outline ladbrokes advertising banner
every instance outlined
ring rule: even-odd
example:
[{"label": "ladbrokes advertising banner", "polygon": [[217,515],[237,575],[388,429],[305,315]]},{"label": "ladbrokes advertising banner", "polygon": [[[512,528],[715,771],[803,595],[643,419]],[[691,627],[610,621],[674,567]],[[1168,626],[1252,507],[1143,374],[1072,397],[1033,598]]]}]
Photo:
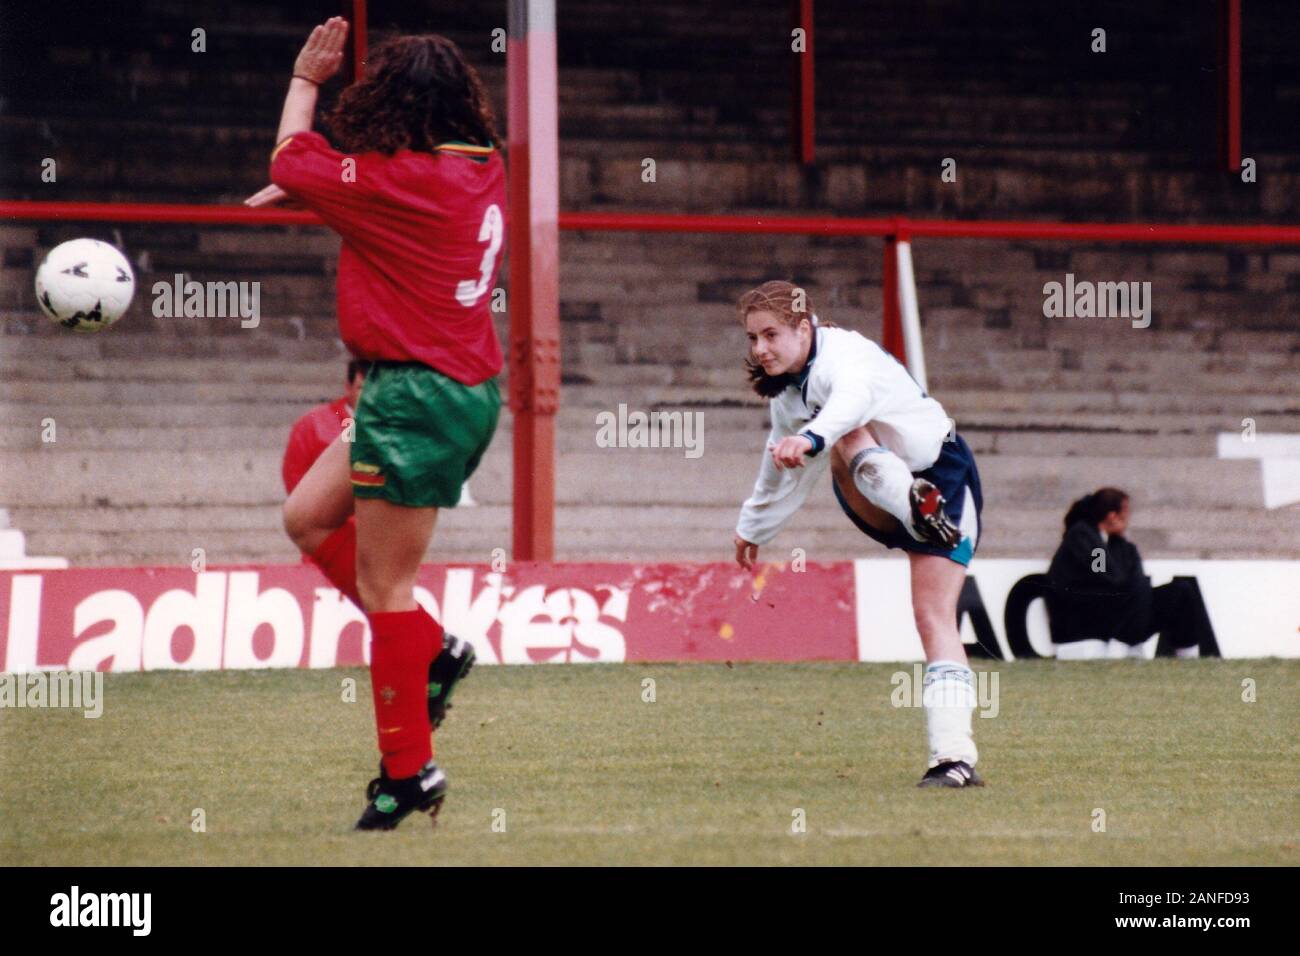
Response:
[{"label": "ladbrokes advertising banner", "polygon": [[[486,565],[424,566],[416,598],[452,632],[474,643],[482,663],[771,660],[856,660],[857,646],[853,566],[845,564],[765,565],[755,575],[724,564],[512,564],[503,572]],[[201,572],[170,568],[80,569],[0,573],[0,658],[4,671],[193,669],[346,666],[367,663],[369,638],[365,616],[310,566],[299,564],[217,568]]]},{"label": "ladbrokes advertising banner", "polygon": [[[826,564],[767,564],[752,575],[728,564],[511,564],[506,571],[483,565],[428,565],[422,569],[416,598],[451,631],[473,642],[483,663],[695,661],[916,661],[923,657],[911,610],[909,563],[901,557]],[[0,572],[0,665],[7,672],[353,666],[369,662],[366,618],[307,564],[215,568],[201,573],[171,567]],[[1179,575],[1195,581],[1216,637],[1213,654],[1229,657],[1300,657],[1300,561],[1152,561],[1145,564],[1156,586]],[[1054,654],[1042,600],[1029,587],[1045,568],[1037,561],[989,559],[972,564],[958,608],[960,630],[971,655],[1010,659]]]}]

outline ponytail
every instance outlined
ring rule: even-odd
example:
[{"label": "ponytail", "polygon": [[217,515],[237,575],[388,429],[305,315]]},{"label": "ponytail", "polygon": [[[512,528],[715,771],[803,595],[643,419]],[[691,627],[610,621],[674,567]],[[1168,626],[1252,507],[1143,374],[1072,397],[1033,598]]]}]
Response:
[{"label": "ponytail", "polygon": [[1091,494],[1085,495],[1072,503],[1064,518],[1064,525],[1067,531],[1075,522],[1084,521],[1097,526],[1108,514],[1121,510],[1124,502],[1130,497],[1124,492],[1114,487],[1104,487]]},{"label": "ponytail", "polygon": [[1064,520],[1064,525],[1067,530],[1076,522],[1082,520],[1087,520],[1091,514],[1095,495],[1087,494],[1073,502],[1066,514]]}]

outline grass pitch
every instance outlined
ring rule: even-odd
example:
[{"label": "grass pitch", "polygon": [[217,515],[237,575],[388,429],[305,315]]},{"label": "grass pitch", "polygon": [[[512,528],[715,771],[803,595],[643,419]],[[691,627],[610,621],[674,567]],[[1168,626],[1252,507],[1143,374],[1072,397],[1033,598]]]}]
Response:
[{"label": "grass pitch", "polygon": [[[589,665],[477,668],[462,686],[436,744],[452,785],[436,831],[418,816],[387,835],[351,833],[376,763],[368,674],[361,670],[110,674],[105,681],[105,714],[95,721],[72,711],[0,710],[0,864],[576,864],[1170,865],[1300,864],[1300,801],[1296,781],[1300,661],[1188,661],[997,664],[1000,713],[974,720],[986,789],[924,792],[913,786],[926,766],[923,711],[891,705],[891,675],[911,665]],[[1241,699],[1246,677],[1256,682],[1256,703]],[[643,701],[643,679],[654,678],[654,703]],[[356,703],[343,701],[346,679],[356,681]],[[797,810],[805,811],[806,833],[792,832]],[[193,831],[194,810],[202,809],[206,832]]]}]

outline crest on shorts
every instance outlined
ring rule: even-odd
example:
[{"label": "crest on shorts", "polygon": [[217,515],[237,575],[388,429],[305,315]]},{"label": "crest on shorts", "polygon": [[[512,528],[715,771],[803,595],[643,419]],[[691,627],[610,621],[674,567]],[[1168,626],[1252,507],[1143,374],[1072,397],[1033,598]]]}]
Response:
[{"label": "crest on shorts", "polygon": [[380,466],[362,462],[352,464],[351,471],[351,483],[356,486],[367,487],[382,487],[385,483],[385,478],[381,471]]}]

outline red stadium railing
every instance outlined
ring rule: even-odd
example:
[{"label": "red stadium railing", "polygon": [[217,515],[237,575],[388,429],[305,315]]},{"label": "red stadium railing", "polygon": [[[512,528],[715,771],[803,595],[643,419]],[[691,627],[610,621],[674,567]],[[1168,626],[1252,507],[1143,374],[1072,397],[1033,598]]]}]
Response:
[{"label": "red stadium railing", "polygon": [[[559,214],[559,229],[577,231],[738,233],[877,237],[884,240],[882,343],[925,383],[909,241],[913,237],[936,238],[1027,239],[1141,243],[1266,244],[1300,244],[1300,226],[1215,224],[1083,223],[936,220],[901,217],[874,218],[573,212]],[[314,214],[299,211],[252,209],[241,206],[75,202],[0,201],[0,220],[93,221],[247,225],[324,225]],[[515,522],[532,529],[538,522],[533,494],[515,501]],[[530,447],[530,454],[542,454],[546,449]]]},{"label": "red stadium railing", "polygon": [[[561,212],[560,229],[575,231],[615,231],[805,234],[834,236],[1020,239],[1125,242],[1236,244],[1300,244],[1300,225],[1181,224],[1080,222],[1070,223],[1004,220],[936,220],[905,217],[869,218],[813,216],[709,215],[642,213]],[[299,211],[256,209],[235,205],[207,206],[183,204],[22,201],[0,199],[0,219],[268,225],[324,225],[313,213]]]},{"label": "red stadium railing", "polygon": [[[899,303],[899,244],[917,238],[1025,239],[1143,243],[1258,244],[1300,244],[1300,225],[1185,224],[944,220],[903,218],[849,218],[814,216],[712,215],[641,213],[573,212],[559,215],[559,229],[574,231],[606,231],[780,234],[877,237],[885,240],[882,345],[908,365],[907,336]],[[257,225],[324,225],[314,214],[299,211],[252,209],[240,206],[198,206],[178,204],[0,201],[0,217],[15,219]]]}]

